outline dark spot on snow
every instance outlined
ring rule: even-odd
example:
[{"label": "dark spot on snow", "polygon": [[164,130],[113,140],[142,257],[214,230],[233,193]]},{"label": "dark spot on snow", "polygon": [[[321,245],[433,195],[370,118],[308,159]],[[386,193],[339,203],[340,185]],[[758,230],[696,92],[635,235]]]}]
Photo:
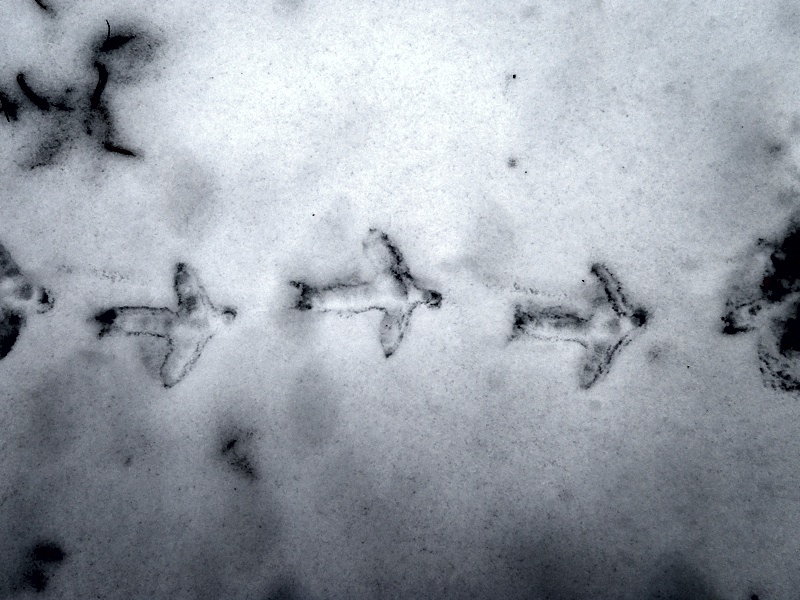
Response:
[{"label": "dark spot on snow", "polygon": [[62,561],[66,556],[64,552],[57,544],[50,542],[44,542],[35,545],[31,552],[31,556],[34,562],[49,563],[57,563]]},{"label": "dark spot on snow", "polygon": [[0,318],[0,359],[5,358],[11,351],[16,342],[25,323],[25,318],[18,313],[4,309]]},{"label": "dark spot on snow", "polygon": [[[98,75],[98,79],[94,89],[90,97],[90,109],[96,111],[100,106],[102,95],[108,83],[108,69],[101,63],[95,61],[94,66]],[[87,132],[91,135],[92,132],[90,128]]]},{"label": "dark spot on snow", "polygon": [[100,328],[99,335],[101,337],[111,332],[111,330],[118,313],[117,310],[112,308],[103,311],[97,314],[94,318],[101,326]]},{"label": "dark spot on snow", "polygon": [[100,45],[97,51],[100,54],[112,52],[118,50],[136,38],[136,34],[130,33],[119,34],[111,36],[111,26],[109,21],[106,21],[107,27],[108,28],[106,37]]},{"label": "dark spot on snow", "polygon": [[720,597],[707,580],[697,570],[681,560],[676,561],[659,570],[651,580],[650,591],[646,597],[650,600],[719,600]]},{"label": "dark spot on snow", "polygon": [[53,300],[51,295],[44,287],[36,286],[23,275],[11,255],[6,248],[0,245],[0,283],[2,283],[0,295],[0,359],[5,358],[12,350],[26,324],[28,315],[36,313],[40,314],[49,311],[53,305]]},{"label": "dark spot on snow", "polygon": [[769,252],[768,259],[757,283],[736,281],[728,295],[722,321],[722,333],[729,336],[756,330],[758,336],[759,367],[766,385],[785,391],[800,391],[800,361],[798,355],[800,348],[800,241],[800,228],[794,220],[787,229],[782,239],[771,242],[760,238],[755,245],[756,254]]},{"label": "dark spot on snow", "polygon": [[27,587],[38,593],[45,591],[56,567],[66,558],[66,554],[59,545],[51,541],[44,541],[34,545],[29,552],[24,562],[24,566],[22,572],[22,580]]},{"label": "dark spot on snow", "polygon": [[312,306],[311,303],[311,299],[317,292],[317,290],[304,282],[296,281],[290,281],[290,284],[299,290],[299,294],[293,308],[297,310],[311,310]]},{"label": "dark spot on snow", "polygon": [[251,456],[252,434],[235,430],[224,436],[221,445],[220,452],[225,462],[232,470],[246,479],[252,481],[256,480],[258,476]]},{"label": "dark spot on snow", "polygon": [[441,307],[443,297],[442,294],[437,291],[432,290],[428,290],[428,295],[426,300],[426,304],[432,308],[437,308]]},{"label": "dark spot on snow", "polygon": [[786,295],[800,290],[800,229],[795,225],[789,229],[786,236],[775,248],[770,257],[770,267],[764,275],[761,285],[762,292],[768,301],[775,302],[782,300]]},{"label": "dark spot on snow", "polygon": [[779,351],[784,356],[800,351],[800,321],[796,312],[793,316],[782,323],[782,333],[779,344]]},{"label": "dark spot on snow", "polygon": [[734,315],[729,313],[720,318],[723,322],[722,333],[726,335],[734,335],[745,332],[750,331],[751,327],[738,324]]},{"label": "dark spot on snow", "polygon": [[649,318],[649,314],[647,310],[642,307],[637,307],[631,315],[631,319],[633,323],[636,327],[640,327],[645,326]]},{"label": "dark spot on snow", "polygon": [[265,600],[303,600],[304,596],[300,593],[297,585],[291,580],[287,581],[282,579],[282,580],[276,583],[266,597]]},{"label": "dark spot on snow", "polygon": [[5,115],[7,122],[17,121],[18,117],[19,104],[14,100],[9,97],[6,93],[0,90],[0,112]]},{"label": "dark spot on snow", "polygon": [[16,78],[17,83],[24,96],[37,108],[41,111],[46,112],[50,110],[50,103],[44,98],[32,90],[32,89],[27,82],[25,75],[23,73],[19,73]]}]

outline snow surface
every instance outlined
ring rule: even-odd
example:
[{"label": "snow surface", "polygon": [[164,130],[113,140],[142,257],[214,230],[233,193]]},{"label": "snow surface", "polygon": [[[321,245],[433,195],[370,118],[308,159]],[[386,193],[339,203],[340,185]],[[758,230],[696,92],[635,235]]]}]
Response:
[{"label": "snow surface", "polygon": [[[779,238],[800,203],[800,9],[790,0],[697,2],[325,0],[197,1],[4,0],[0,5],[0,90],[20,101],[17,121],[0,118],[0,241],[29,280],[53,292],[53,310],[30,315],[12,351],[0,363],[0,598],[294,599],[784,599],[800,591],[800,455],[797,394],[766,387],[759,369],[756,334],[722,335],[721,322],[729,292],[760,238]],[[647,325],[616,356],[606,376],[586,390],[578,385],[583,346],[512,335],[515,306],[535,300],[539,305],[597,307],[594,263],[604,263],[648,314]],[[99,336],[94,316],[113,306],[177,307],[173,276],[178,263],[191,264],[214,305],[236,307],[236,321],[216,332],[182,382],[165,389],[153,359],[167,350],[145,336]],[[415,309],[397,351],[387,358],[380,346],[381,312],[339,313],[295,310],[298,280],[319,286],[372,280],[363,242],[372,228],[391,238],[420,288],[441,292],[441,307]],[[108,52],[103,104],[113,119],[114,142],[136,155],[104,150],[99,111],[36,110],[15,79],[20,72],[40,97],[85,105],[99,78],[92,47],[127,31],[140,45]],[[32,158],[56,138],[62,149],[42,165]]]}]

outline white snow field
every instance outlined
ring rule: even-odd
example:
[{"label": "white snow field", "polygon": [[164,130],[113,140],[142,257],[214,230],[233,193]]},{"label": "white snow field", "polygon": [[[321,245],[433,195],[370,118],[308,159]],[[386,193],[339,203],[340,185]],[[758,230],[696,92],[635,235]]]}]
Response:
[{"label": "white snow field", "polygon": [[800,299],[800,245],[794,216],[800,206],[800,7],[790,0],[743,1],[279,0],[200,1],[2,0],[0,15],[0,598],[278,600],[482,599],[781,600],[800,596]]}]

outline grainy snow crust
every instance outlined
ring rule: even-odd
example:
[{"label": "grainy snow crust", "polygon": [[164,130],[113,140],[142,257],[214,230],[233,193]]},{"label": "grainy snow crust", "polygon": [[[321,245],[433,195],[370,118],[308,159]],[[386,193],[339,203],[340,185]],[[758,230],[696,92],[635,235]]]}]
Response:
[{"label": "grainy snow crust", "polygon": [[608,2],[270,0],[202,1],[2,0],[0,12],[0,598],[325,600],[424,599],[778,600],[796,598],[800,585],[800,8],[791,1]]}]

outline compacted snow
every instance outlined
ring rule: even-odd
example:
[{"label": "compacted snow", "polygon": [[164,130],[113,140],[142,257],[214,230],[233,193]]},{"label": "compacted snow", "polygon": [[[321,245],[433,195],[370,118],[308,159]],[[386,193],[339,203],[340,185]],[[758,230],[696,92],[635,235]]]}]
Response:
[{"label": "compacted snow", "polygon": [[207,599],[789,599],[800,589],[800,403],[800,233],[795,215],[800,205],[800,11],[791,1],[609,2],[274,0],[232,2],[57,0],[3,0],[0,17],[0,598]]}]

